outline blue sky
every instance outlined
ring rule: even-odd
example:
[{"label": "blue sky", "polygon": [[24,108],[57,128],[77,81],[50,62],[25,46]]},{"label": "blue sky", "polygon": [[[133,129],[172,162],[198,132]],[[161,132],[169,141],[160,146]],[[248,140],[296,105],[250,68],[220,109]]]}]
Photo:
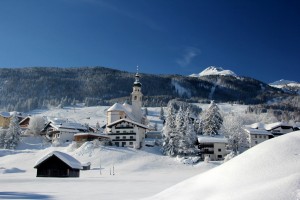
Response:
[{"label": "blue sky", "polygon": [[92,66],[104,66],[132,72],[136,71],[136,65],[140,65],[140,71],[145,73],[162,74],[177,74],[186,75],[199,72],[210,66],[217,66],[232,70],[239,75],[252,77],[268,83],[280,79],[300,81],[300,0],[149,0],[6,0],[0,0],[0,67],[18,67],[41,66],[69,67]]}]

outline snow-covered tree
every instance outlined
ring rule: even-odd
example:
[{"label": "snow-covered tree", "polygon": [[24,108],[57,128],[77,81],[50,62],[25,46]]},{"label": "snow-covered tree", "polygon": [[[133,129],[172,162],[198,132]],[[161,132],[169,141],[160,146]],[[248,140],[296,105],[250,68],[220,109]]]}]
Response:
[{"label": "snow-covered tree", "polygon": [[145,107],[144,112],[146,116],[148,115],[148,111],[147,107]]},{"label": "snow-covered tree", "polygon": [[196,137],[193,126],[190,122],[189,115],[189,111],[185,111],[180,107],[177,113],[175,115],[173,104],[168,104],[166,122],[163,131],[164,140],[163,145],[163,153],[170,156],[195,154],[197,150],[196,151],[195,145]]},{"label": "snow-covered tree", "polygon": [[222,125],[223,121],[223,119],[220,113],[219,107],[213,102],[215,101],[211,101],[211,103],[208,108],[203,114],[202,119],[202,131],[204,135],[208,135],[212,136],[214,135],[218,135],[218,131],[219,131]]},{"label": "snow-covered tree", "polygon": [[96,132],[100,131],[101,129],[99,122],[97,121],[96,125],[95,129],[96,127]]},{"label": "snow-covered tree", "polygon": [[1,127],[0,132],[0,148],[4,148],[4,143],[5,145],[4,140],[6,133],[7,130],[6,129],[2,129]]},{"label": "snow-covered tree", "polygon": [[176,144],[175,145],[176,139],[174,137],[176,133],[175,116],[175,110],[172,104],[168,104],[167,109],[167,114],[165,124],[162,130],[163,140],[162,150],[165,155],[174,156],[175,156],[176,152],[175,148]]},{"label": "snow-covered tree", "polygon": [[154,126],[154,130],[157,131],[158,127],[157,122],[155,122]]},{"label": "snow-covered tree", "polygon": [[40,135],[38,134],[40,134],[42,129],[44,128],[45,124],[45,119],[41,116],[35,116],[31,117],[29,122],[28,129],[26,132],[26,134]]},{"label": "snow-covered tree", "polygon": [[158,117],[162,120],[166,119],[165,118],[164,115],[164,111],[163,107],[161,107],[160,112],[160,117]]},{"label": "snow-covered tree", "polygon": [[185,155],[197,154],[197,150],[195,146],[195,143],[197,139],[193,124],[191,124],[190,115],[189,117],[190,111],[187,107],[187,110],[183,112],[182,109],[180,108],[178,112],[179,113],[181,113],[182,112],[183,118],[183,120],[181,116],[179,118],[179,122],[181,122],[182,119],[183,121],[183,123],[179,123],[177,125],[177,130],[179,134],[180,139],[179,142],[179,148],[178,153]]},{"label": "snow-covered tree", "polygon": [[21,130],[18,122],[18,118],[17,117],[14,113],[10,121],[9,128],[7,130],[6,134],[4,138],[4,148],[7,149],[15,149],[20,139]]},{"label": "snow-covered tree", "polygon": [[247,117],[247,116],[239,114],[229,113],[229,114],[225,116],[223,123],[222,130],[223,134],[228,138],[228,142],[229,148],[233,150],[236,155],[238,151],[239,152],[242,151],[249,147],[249,136],[243,128],[243,125],[245,125],[245,117]]}]

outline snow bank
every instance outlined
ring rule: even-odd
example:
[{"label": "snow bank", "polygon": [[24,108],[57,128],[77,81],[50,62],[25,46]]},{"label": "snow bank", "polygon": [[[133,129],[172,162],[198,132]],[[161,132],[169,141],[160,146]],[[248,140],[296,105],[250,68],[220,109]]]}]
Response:
[{"label": "snow bank", "polygon": [[299,199],[300,195],[300,130],[269,140],[254,147],[220,166],[209,171],[191,178],[176,185],[154,196],[149,199],[170,199],[174,200],[179,199],[200,199],[205,200],[209,199],[218,200],[241,200],[239,199],[248,200],[253,199],[257,200],[262,199],[278,200],[285,199]]}]

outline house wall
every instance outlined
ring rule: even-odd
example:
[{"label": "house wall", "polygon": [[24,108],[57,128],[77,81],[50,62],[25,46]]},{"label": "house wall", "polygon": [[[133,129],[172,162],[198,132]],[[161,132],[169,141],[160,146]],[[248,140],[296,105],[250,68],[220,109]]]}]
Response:
[{"label": "house wall", "polygon": [[78,132],[60,132],[55,134],[54,135],[52,139],[52,141],[59,141],[61,143],[69,142],[73,141],[74,135],[75,134]]},{"label": "house wall", "polygon": [[108,128],[108,135],[111,139],[113,144],[117,146],[126,146],[136,148],[141,148],[142,144],[143,145],[145,137],[145,129],[132,124],[127,122],[122,122],[124,123],[118,124],[116,125],[111,128]]},{"label": "house wall", "polygon": [[109,124],[123,118],[125,118],[126,115],[125,112],[121,111],[110,111],[108,112],[107,113],[107,124]]},{"label": "house wall", "polygon": [[270,137],[269,135],[255,134],[251,134],[250,137],[250,147],[252,147],[265,141],[271,138]]},{"label": "house wall", "polygon": [[226,146],[228,144],[224,143],[214,143],[214,152],[215,160],[223,160],[226,155],[227,155]]},{"label": "house wall", "polygon": [[226,146],[228,144],[224,143],[202,143],[204,144],[199,144],[199,147],[202,159],[203,159],[207,156],[212,160],[223,160],[226,155],[227,155]]},{"label": "house wall", "polygon": [[5,117],[1,116],[0,117],[0,127],[4,128],[8,128],[10,123],[10,118]]}]

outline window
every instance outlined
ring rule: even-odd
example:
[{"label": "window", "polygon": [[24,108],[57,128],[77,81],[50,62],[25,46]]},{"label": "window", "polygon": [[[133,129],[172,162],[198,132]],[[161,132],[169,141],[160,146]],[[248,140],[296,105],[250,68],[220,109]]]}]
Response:
[{"label": "window", "polygon": [[256,142],[255,140],[255,144],[258,144],[257,140]]},{"label": "window", "polygon": [[261,134],[259,137],[260,138],[262,138]]},{"label": "window", "polygon": [[137,96],[134,96],[134,100],[137,100]]},{"label": "window", "polygon": [[221,149],[218,149],[218,152],[221,152]]},{"label": "window", "polygon": [[115,142],[115,145],[119,147],[119,142]]},{"label": "window", "polygon": [[116,131],[116,133],[120,133],[120,131]]},{"label": "window", "polygon": [[122,142],[122,146],[123,148],[126,144],[126,142]]},{"label": "window", "polygon": [[255,135],[255,138],[257,138],[257,135]]},{"label": "window", "polygon": [[222,155],[219,155],[216,157],[221,158],[222,158]]},{"label": "window", "polygon": [[129,145],[133,145],[133,142],[129,142]]},{"label": "window", "polygon": [[123,136],[123,139],[126,139],[126,136]]},{"label": "window", "polygon": [[118,137],[117,135],[116,139],[120,139],[119,135]]},{"label": "window", "polygon": [[126,131],[123,131],[123,133],[126,133]]},{"label": "window", "polygon": [[133,136],[130,136],[130,139],[133,139]]}]

